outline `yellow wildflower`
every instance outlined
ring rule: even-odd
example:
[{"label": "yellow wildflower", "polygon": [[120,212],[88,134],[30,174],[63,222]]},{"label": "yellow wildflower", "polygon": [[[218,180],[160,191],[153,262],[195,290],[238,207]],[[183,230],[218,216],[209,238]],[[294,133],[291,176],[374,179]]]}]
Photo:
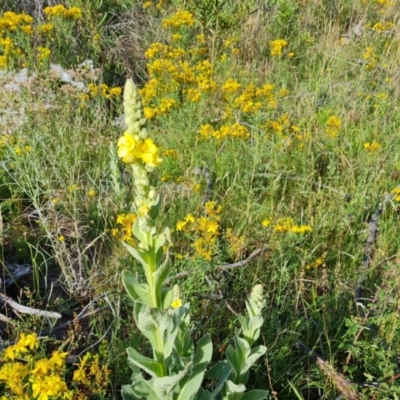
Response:
[{"label": "yellow wildflower", "polygon": [[394,199],[396,202],[400,202],[400,187],[397,187],[392,190],[392,194],[394,195]]},{"label": "yellow wildflower", "polygon": [[55,26],[51,23],[44,23],[44,24],[37,26],[36,30],[40,33],[49,34],[53,31],[54,27]]},{"label": "yellow wildflower", "polygon": [[72,193],[79,189],[79,186],[75,184],[71,184],[73,185],[68,186],[68,189],[70,193]]},{"label": "yellow wildflower", "polygon": [[300,233],[302,234],[308,232],[312,232],[312,227],[308,225],[302,225],[300,226],[293,226],[290,230],[291,232],[296,233]]},{"label": "yellow wildflower", "polygon": [[59,366],[57,367],[62,367],[65,363],[65,358],[67,357],[68,353],[69,352],[60,352],[56,350],[57,351],[53,351],[51,358],[49,359],[49,363],[52,367]]},{"label": "yellow wildflower", "polygon": [[171,307],[176,308],[180,308],[182,306],[182,302],[181,299],[177,299],[175,300],[171,303]]},{"label": "yellow wildflower", "polygon": [[141,144],[141,149],[140,147],[141,152],[140,156],[143,162],[149,166],[155,167],[160,164],[161,160],[162,159],[158,156],[159,154],[159,150],[152,140],[150,139],[145,139]]},{"label": "yellow wildflower", "polygon": [[277,40],[270,41],[270,54],[273,56],[278,56],[282,55],[283,51],[283,50],[287,45],[288,44],[286,40],[281,39],[277,39]]},{"label": "yellow wildflower", "polygon": [[140,152],[137,147],[138,142],[132,134],[125,132],[123,136],[119,138],[118,143],[118,157],[121,158],[124,163],[129,164],[134,163],[140,156]]},{"label": "yellow wildflower", "polygon": [[326,123],[327,127],[327,131],[326,129],[327,134],[331,137],[335,137],[338,133],[341,127],[342,121],[341,123],[341,119],[335,116],[330,116],[332,117],[329,117]]},{"label": "yellow wildflower", "polygon": [[21,333],[19,341],[19,343],[25,347],[29,347],[32,350],[36,348],[38,348],[39,342],[38,344],[37,334],[35,333],[26,335],[23,333]]},{"label": "yellow wildflower", "polygon": [[45,358],[37,360],[34,364],[34,367],[32,371],[31,370],[31,375],[40,376],[42,376],[47,375],[47,374],[52,368],[50,364],[48,359]]},{"label": "yellow wildflower", "polygon": [[72,7],[69,9],[64,11],[64,16],[67,18],[78,20],[82,18],[82,10],[78,7],[74,6],[76,7]]},{"label": "yellow wildflower", "polygon": [[193,26],[195,22],[193,15],[189,12],[185,10],[182,10],[178,11],[169,17],[164,19],[162,22],[162,26],[164,29],[171,28],[179,28],[179,27],[184,25]]},{"label": "yellow wildflower", "polygon": [[15,352],[14,346],[10,346],[8,347],[7,347],[3,355],[4,359],[7,359],[14,360],[16,355]]},{"label": "yellow wildflower", "polygon": [[61,4],[58,4],[58,5],[47,7],[44,8],[43,12],[48,18],[54,16],[63,16],[66,10],[65,6]]},{"label": "yellow wildflower", "polygon": [[374,141],[370,142],[372,143],[364,143],[364,149],[369,152],[373,152],[378,150],[382,147],[381,146],[378,142]]}]

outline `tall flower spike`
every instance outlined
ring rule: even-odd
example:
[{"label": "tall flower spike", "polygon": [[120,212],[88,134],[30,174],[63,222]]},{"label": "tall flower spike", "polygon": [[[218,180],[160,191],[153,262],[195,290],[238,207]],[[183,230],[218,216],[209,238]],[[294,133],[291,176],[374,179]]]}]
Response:
[{"label": "tall flower spike", "polygon": [[143,109],[142,105],[137,88],[132,79],[127,79],[125,86],[123,100],[124,108],[125,122],[127,126],[127,133],[139,137],[135,140],[142,139],[147,139],[147,131],[146,127],[147,121],[143,113]]},{"label": "tall flower spike", "polygon": [[125,85],[124,94],[124,112],[127,129],[118,142],[118,155],[125,164],[140,164],[149,172],[160,164],[161,160],[158,148],[151,139],[147,138],[146,118],[144,116],[142,105],[138,91],[132,80],[128,79]]},{"label": "tall flower spike", "polygon": [[250,317],[254,317],[258,315],[260,313],[266,302],[265,299],[263,292],[263,286],[260,284],[258,284],[254,286],[250,295],[249,300],[246,304],[248,312]]}]

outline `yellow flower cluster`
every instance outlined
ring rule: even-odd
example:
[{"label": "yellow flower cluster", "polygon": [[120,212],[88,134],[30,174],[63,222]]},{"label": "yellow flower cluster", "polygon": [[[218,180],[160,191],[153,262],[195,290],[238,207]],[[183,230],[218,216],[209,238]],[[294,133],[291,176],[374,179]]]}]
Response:
[{"label": "yellow flower cluster", "polygon": [[384,32],[393,29],[395,26],[396,25],[391,22],[387,21],[388,22],[379,22],[375,23],[372,27],[372,30],[379,32]]},{"label": "yellow flower cluster", "polygon": [[184,220],[178,221],[176,225],[177,232],[178,231],[195,234],[196,238],[193,243],[193,247],[197,255],[207,260],[211,260],[212,256],[215,252],[217,248],[217,241],[219,234],[219,229],[220,215],[222,208],[216,206],[216,203],[210,201],[205,204],[206,212],[206,216],[196,218],[191,214],[187,214]]},{"label": "yellow flower cluster", "polygon": [[[57,397],[61,399],[72,399],[72,392],[67,390],[67,385],[60,376],[65,363],[65,359],[68,353],[53,351],[51,358],[41,358],[37,360],[34,359],[34,352],[39,346],[38,338],[36,334],[27,334],[22,333],[17,343],[6,348],[3,355],[4,364],[0,367],[0,381],[4,382],[6,386],[6,390],[13,399],[15,395],[23,399],[28,398],[28,393],[32,393],[33,398],[40,400],[46,400],[50,397]],[[15,360],[22,359],[29,361],[22,363]]]},{"label": "yellow flower cluster", "polygon": [[289,43],[285,40],[281,39],[277,39],[277,40],[270,41],[270,54],[273,56],[281,56],[283,52],[283,51],[288,44]]},{"label": "yellow flower cluster", "polygon": [[97,96],[103,97],[107,99],[110,99],[115,98],[120,96],[122,92],[122,88],[120,87],[110,87],[106,84],[102,83],[103,84],[98,85],[91,83],[88,84],[89,93],[91,97],[99,97]]},{"label": "yellow flower cluster", "polygon": [[[27,400],[47,400],[54,398],[65,400],[72,400],[78,398],[84,400],[89,397],[81,396],[82,388],[87,395],[105,394],[109,379],[109,371],[106,365],[100,366],[98,355],[94,356],[87,354],[76,364],[77,368],[74,372],[72,381],[75,388],[69,389],[63,377],[66,375],[66,358],[69,353],[54,350],[49,358],[37,358],[37,352],[39,345],[37,334],[26,334],[22,333],[15,344],[6,348],[1,355],[0,362],[0,380],[5,386],[5,395],[0,397],[0,400],[20,399]],[[87,363],[90,358],[91,362]]]},{"label": "yellow flower cluster", "polygon": [[232,103],[233,107],[238,109],[246,113],[253,113],[260,110],[264,107],[271,109],[275,109],[277,105],[274,92],[274,86],[271,84],[265,84],[260,88],[256,88],[253,83],[245,87],[242,91],[238,96],[239,97],[234,98]]},{"label": "yellow flower cluster", "polygon": [[51,51],[49,48],[40,46],[37,49],[37,60],[42,64],[46,62],[50,57],[51,53]]},{"label": "yellow flower cluster", "polygon": [[241,89],[242,85],[234,79],[230,78],[229,77],[221,87],[222,92],[224,95],[225,96],[235,94]]},{"label": "yellow flower cluster", "polygon": [[135,244],[132,232],[132,227],[137,218],[137,214],[129,213],[127,214],[118,214],[116,223],[120,226],[111,230],[112,236],[117,237],[121,240],[131,245]]},{"label": "yellow flower cluster", "polygon": [[0,18],[0,34],[17,30],[19,29],[23,32],[30,34],[33,32],[32,27],[33,17],[23,13],[19,14],[11,11],[6,11]]},{"label": "yellow flower cluster", "polygon": [[180,47],[167,45],[160,43],[153,43],[147,50],[145,54],[149,61],[147,66],[149,74],[149,80],[140,92],[145,107],[144,112],[147,119],[152,119],[156,117],[167,113],[177,105],[177,101],[183,93],[185,101],[196,102],[200,100],[202,94],[207,93],[214,93],[218,86],[213,77],[213,69],[211,63],[207,60],[193,61],[191,54]]},{"label": "yellow flower cluster", "polygon": [[305,268],[306,270],[315,269],[324,264],[324,259],[323,257],[319,257],[311,263],[306,265]]},{"label": "yellow flower cluster", "polygon": [[303,149],[305,145],[305,140],[310,139],[311,135],[307,132],[303,132],[302,128],[292,123],[287,112],[275,119],[271,119],[261,126],[266,129],[266,138],[270,140],[277,140],[278,147],[284,146],[287,147],[296,144],[298,149]]},{"label": "yellow flower cluster", "polygon": [[[293,219],[289,217],[284,217],[286,218],[280,218],[276,223],[272,225],[273,230],[278,233],[283,233],[287,232],[298,233],[303,234],[307,232],[312,232],[313,228],[309,225],[296,225],[293,220]],[[268,227],[271,225],[272,221],[271,219],[267,219],[262,221],[262,226],[264,227]]]},{"label": "yellow flower cluster", "polygon": [[22,53],[21,49],[15,47],[13,40],[9,37],[1,38],[1,35],[0,38],[0,67],[3,68],[7,67],[7,66],[14,55],[18,55],[22,54]]},{"label": "yellow flower cluster", "polygon": [[199,132],[202,137],[207,139],[213,137],[219,140],[225,139],[229,137],[243,139],[247,139],[251,136],[248,128],[236,122],[233,124],[225,124],[221,126],[218,130],[215,129],[209,124],[202,125]]},{"label": "yellow flower cluster", "polygon": [[381,146],[378,142],[374,141],[370,142],[372,143],[364,143],[364,149],[369,152],[373,152],[378,150],[382,147]]},{"label": "yellow flower cluster", "polygon": [[51,23],[44,23],[40,25],[39,24],[36,28],[36,31],[40,33],[49,35],[54,29],[54,25]]},{"label": "yellow flower cluster", "polygon": [[143,140],[138,137],[137,135],[133,135],[127,132],[125,132],[123,136],[118,140],[118,157],[120,157],[124,163],[128,164],[132,164],[136,163],[141,162],[150,167],[155,167],[159,165],[162,160],[159,156],[159,150],[158,148],[151,139],[147,138]]},{"label": "yellow flower cluster", "polygon": [[56,16],[72,19],[78,20],[82,18],[82,10],[78,7],[72,7],[68,9],[63,5],[62,4],[58,4],[58,5],[47,7],[45,7],[43,11],[47,18],[58,17]]},{"label": "yellow flower cluster", "polygon": [[[31,58],[32,49],[34,49],[33,53],[36,53],[36,59],[39,65],[44,65],[49,58],[51,53],[51,49],[46,47],[40,46],[35,49],[36,45],[41,42],[41,38],[45,35],[49,36],[54,30],[54,26],[52,22],[44,23],[40,23],[40,21],[35,21],[32,16],[22,13],[16,13],[12,11],[8,11],[0,16],[0,69],[18,65],[24,68]],[[47,7],[43,10],[48,19],[57,16],[61,16],[66,19],[74,20],[78,20],[82,18],[82,12],[80,8],[76,7],[66,8],[62,5],[58,5],[51,7]],[[21,33],[29,35],[32,35],[31,44],[31,49],[28,48],[25,40],[25,48],[19,47],[15,43],[21,43],[20,37]]]},{"label": "yellow flower cluster", "polygon": [[153,6],[154,6],[159,9],[162,9],[163,5],[165,5],[165,3],[169,0],[159,0],[156,4],[149,0],[144,2],[142,8],[146,10]]},{"label": "yellow flower cluster", "polygon": [[[194,45],[187,49],[183,47],[181,33],[172,32],[173,44],[154,43],[150,45],[145,54],[148,60],[147,68],[149,73],[149,80],[140,91],[143,101],[145,117],[149,120],[159,117],[181,106],[183,102],[204,102],[208,106],[215,103],[216,99],[222,100],[222,106],[216,116],[215,121],[223,121],[216,124],[205,124],[199,127],[199,133],[203,138],[220,140],[229,137],[241,139],[246,139],[250,137],[249,129],[243,124],[238,123],[238,118],[242,119],[241,114],[247,115],[276,109],[278,105],[278,100],[287,96],[290,92],[286,89],[277,90],[275,86],[265,82],[260,85],[253,83],[244,84],[228,74],[220,83],[216,79],[213,64],[207,59],[208,51],[204,46],[207,42],[204,34],[197,35],[193,27],[193,34],[197,41]],[[186,12],[181,15],[181,21],[194,21],[194,16]],[[223,45],[228,48],[234,43],[234,39],[228,39]],[[172,22],[165,23],[165,28],[174,27]],[[287,46],[282,42],[277,42],[283,47]],[[301,141],[304,137],[297,132]],[[192,23],[186,25],[191,28]],[[210,113],[215,113],[213,108]]]},{"label": "yellow flower cluster", "polygon": [[79,363],[75,364],[77,367],[73,374],[73,382],[75,382],[90,390],[90,393],[94,395],[104,395],[106,391],[109,380],[110,371],[106,365],[101,365],[98,353],[95,355],[88,353],[81,358]]},{"label": "yellow flower cluster", "polygon": [[279,136],[283,136],[292,125],[290,120],[289,117],[288,113],[286,113],[274,120],[268,120],[265,125],[267,132],[271,132],[278,134]]},{"label": "yellow flower cluster", "polygon": [[363,55],[364,60],[366,60],[366,68],[370,70],[375,68],[379,60],[379,58],[375,53],[373,48],[371,47],[367,47]]},{"label": "yellow flower cluster", "polygon": [[332,137],[336,137],[338,134],[340,130],[342,123],[340,118],[335,116],[330,116],[332,117],[329,117],[326,123],[327,129],[326,127],[326,132],[328,136]]},{"label": "yellow flower cluster", "polygon": [[228,228],[225,232],[224,236],[227,241],[229,245],[228,250],[230,254],[231,257],[239,257],[241,252],[245,249],[246,245],[246,241],[244,236],[239,236],[234,234],[232,228]]},{"label": "yellow flower cluster", "polygon": [[189,12],[185,10],[179,10],[174,14],[166,18],[162,21],[162,26],[164,29],[171,28],[177,29],[178,28],[185,25],[190,26],[194,26],[195,22],[193,15]]}]

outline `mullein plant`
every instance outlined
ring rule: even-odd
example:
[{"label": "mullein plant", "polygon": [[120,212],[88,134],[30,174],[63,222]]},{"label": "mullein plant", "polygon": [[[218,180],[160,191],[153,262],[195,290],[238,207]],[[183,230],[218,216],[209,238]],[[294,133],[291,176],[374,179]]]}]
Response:
[{"label": "mullein plant", "polygon": [[[250,367],[267,351],[264,346],[252,347],[259,336],[263,321],[262,312],[265,302],[261,285],[256,285],[246,303],[247,315],[238,317],[242,330],[235,332],[234,345],[229,345],[226,351],[226,360],[219,362],[206,372],[212,356],[212,343],[209,333],[193,344],[190,320],[189,303],[183,304],[181,294],[178,286],[171,288],[163,287],[163,283],[168,277],[171,270],[171,262],[167,250],[165,255],[164,250],[171,243],[169,227],[159,232],[156,226],[156,220],[159,212],[161,199],[155,187],[151,185],[150,174],[160,163],[159,150],[153,141],[149,138],[141,101],[135,84],[130,78],[126,83],[124,93],[124,110],[127,129],[118,142],[118,156],[126,165],[132,176],[134,195],[133,208],[137,215],[132,231],[138,242],[137,248],[124,243],[128,251],[143,266],[144,280],[127,270],[122,273],[123,284],[134,305],[134,317],[138,328],[148,340],[152,348],[152,357],[144,356],[132,347],[127,349],[129,366],[133,369],[132,384],[122,386],[123,399],[180,399],[184,400],[195,399],[265,399],[269,392],[263,390],[253,390],[246,393],[246,385]],[[203,380],[209,378],[216,383],[211,392],[202,387]]]}]

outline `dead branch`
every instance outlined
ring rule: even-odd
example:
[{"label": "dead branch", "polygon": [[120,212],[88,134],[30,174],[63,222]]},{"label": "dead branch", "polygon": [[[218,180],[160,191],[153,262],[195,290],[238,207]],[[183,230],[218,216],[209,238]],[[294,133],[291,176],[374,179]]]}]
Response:
[{"label": "dead branch", "polygon": [[42,316],[51,318],[55,318],[58,319],[62,317],[60,313],[52,312],[36,309],[29,307],[21,305],[8,297],[2,294],[0,294],[0,299],[2,300],[18,312],[22,313],[23,314],[30,314]]}]

